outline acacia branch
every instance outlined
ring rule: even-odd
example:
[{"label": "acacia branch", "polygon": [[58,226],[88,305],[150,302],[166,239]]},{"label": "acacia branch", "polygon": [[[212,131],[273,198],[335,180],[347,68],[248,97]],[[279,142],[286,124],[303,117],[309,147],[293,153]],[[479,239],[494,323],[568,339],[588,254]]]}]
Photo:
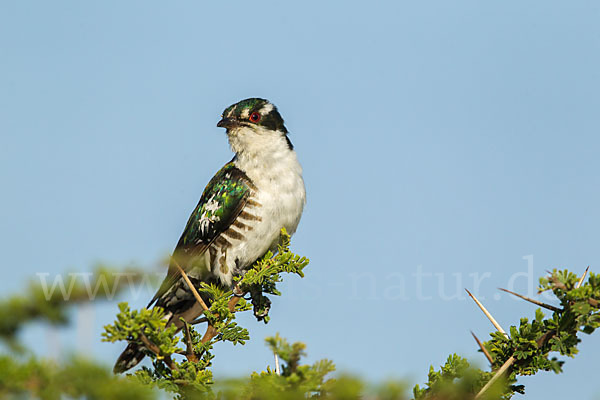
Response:
[{"label": "acacia branch", "polygon": [[169,355],[162,355],[160,349],[157,345],[150,341],[148,337],[146,336],[144,332],[140,332],[140,339],[146,348],[155,354],[157,358],[162,357],[166,365],[172,370],[178,370],[176,364],[174,363]]},{"label": "acacia branch", "polygon": [[[474,399],[475,400],[481,399],[487,390],[500,378],[509,370],[516,360],[515,356],[513,355],[498,369],[496,373],[477,394]],[[556,335],[556,331],[548,331],[537,340],[536,343],[537,347],[540,348],[544,346]]]},{"label": "acacia branch", "polygon": [[186,342],[186,353],[185,355],[189,362],[196,362],[200,361],[194,349],[188,324],[184,321],[183,327],[185,340]]},{"label": "acacia branch", "polygon": [[[178,268],[181,275],[192,292],[196,300],[200,305],[204,311],[208,311],[209,309],[201,297],[185,272],[173,258],[174,265]],[[234,296],[228,301],[228,308],[231,313],[235,312],[235,307],[244,294],[237,284],[234,290]],[[213,338],[219,334],[215,327],[209,322],[205,333],[201,341],[202,343],[206,343],[213,339]],[[191,338],[188,340],[186,336],[186,341],[188,341],[188,351],[186,352],[186,356],[190,361],[197,362],[198,360],[198,356],[192,352],[190,353]],[[192,323],[199,323],[209,320],[206,318],[200,318]],[[189,336],[189,330],[186,323],[184,327],[187,336]]]},{"label": "acacia branch", "polygon": [[[490,387],[502,377],[511,367],[515,363],[516,359],[513,354],[509,359],[507,359],[501,367],[497,370],[495,374],[483,387],[477,394],[474,399],[475,400],[481,399],[484,394],[488,391]],[[556,308],[556,307],[549,305],[505,289],[499,289],[511,294],[512,294],[525,300],[557,312],[561,312],[564,311]],[[492,323],[494,326],[508,338],[508,336],[480,302],[467,289],[467,292],[477,304]],[[538,349],[544,346],[556,335],[556,331],[551,331],[547,332],[538,339],[536,343]],[[483,351],[483,347],[477,338],[473,335],[482,349]],[[580,281],[583,281],[585,274],[584,275]],[[492,360],[488,356],[488,360]]]},{"label": "acacia branch", "polygon": [[496,373],[477,394],[473,400],[477,400],[481,398],[485,393],[499,378],[503,376],[505,372],[509,369],[516,360],[515,356],[511,356],[501,367]]},{"label": "acacia branch", "polygon": [[520,298],[526,301],[530,302],[539,306],[545,308],[554,312],[562,312],[563,310],[554,306],[544,303],[534,299],[528,297],[509,290],[501,288],[498,289],[508,293]]},{"label": "acacia branch", "polygon": [[[209,321],[205,334],[201,340],[202,343],[206,343],[213,339],[214,337],[218,335],[218,331],[214,327]],[[235,312],[235,308],[240,299],[242,298],[243,294],[241,296],[235,295],[229,300],[228,304],[228,308],[231,313]],[[236,285],[236,288],[234,290],[234,294],[236,291],[240,292],[239,285]]]},{"label": "acacia branch", "polygon": [[[206,344],[219,334],[218,330],[214,326],[206,317],[197,319],[191,322],[195,324],[202,322],[208,322],[206,330],[201,340],[201,343]],[[209,309],[198,293],[196,289],[185,272],[173,258],[174,264],[178,269],[190,289],[194,295],[198,303],[200,304],[204,311],[209,311]],[[228,302],[228,310],[232,313],[234,313],[237,304],[246,293],[241,289],[239,281],[233,289],[233,295]],[[219,318],[218,314],[215,314],[215,317]]]}]

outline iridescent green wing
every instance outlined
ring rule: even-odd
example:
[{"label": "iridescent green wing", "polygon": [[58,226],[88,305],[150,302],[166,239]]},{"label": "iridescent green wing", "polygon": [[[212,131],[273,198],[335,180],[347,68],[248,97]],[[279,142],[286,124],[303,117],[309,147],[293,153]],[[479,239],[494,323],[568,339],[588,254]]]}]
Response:
[{"label": "iridescent green wing", "polygon": [[188,268],[187,261],[202,255],[211,243],[232,224],[241,212],[254,186],[244,172],[237,168],[231,161],[223,167],[211,180],[206,187],[198,204],[189,219],[174,252],[167,276],[149,306],[158,298],[168,291],[171,286],[179,279],[180,274],[175,264],[175,260],[184,270]]},{"label": "iridescent green wing", "polygon": [[191,215],[177,246],[175,252],[181,251],[198,253],[204,251],[205,247],[229,227],[241,212],[250,192],[252,184],[247,176],[232,163],[228,163],[213,177],[205,189],[197,206]]}]

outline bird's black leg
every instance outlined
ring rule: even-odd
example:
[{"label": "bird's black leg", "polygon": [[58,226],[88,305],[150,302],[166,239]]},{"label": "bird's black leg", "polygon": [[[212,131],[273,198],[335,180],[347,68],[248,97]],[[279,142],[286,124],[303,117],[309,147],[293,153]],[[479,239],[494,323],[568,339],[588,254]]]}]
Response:
[{"label": "bird's black leg", "polygon": [[266,322],[265,317],[267,317],[270,309],[271,303],[270,299],[263,294],[261,288],[253,286],[250,291],[251,298],[254,310],[254,314],[258,321],[265,320],[265,324]]}]

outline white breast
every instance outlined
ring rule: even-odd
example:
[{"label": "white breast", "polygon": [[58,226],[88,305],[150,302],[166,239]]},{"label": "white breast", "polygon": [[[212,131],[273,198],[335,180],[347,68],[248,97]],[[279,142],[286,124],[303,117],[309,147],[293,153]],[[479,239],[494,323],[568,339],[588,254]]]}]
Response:
[{"label": "white breast", "polygon": [[294,233],[299,223],[306,200],[305,186],[302,176],[302,169],[297,159],[296,153],[289,148],[284,136],[278,133],[279,137],[254,137],[251,145],[245,147],[244,151],[236,152],[235,165],[247,174],[256,187],[250,203],[245,210],[255,216],[260,217],[259,221],[252,222],[252,228],[244,232],[244,239],[232,244],[226,251],[227,263],[230,267],[227,274],[214,270],[224,283],[231,284],[231,271],[235,270],[235,266],[248,267],[270,249],[275,250],[279,241],[281,228],[285,228],[290,235]]},{"label": "white breast", "polygon": [[306,200],[305,188],[301,168],[297,160],[295,152],[287,149],[287,154],[275,163],[270,164],[246,173],[258,188],[255,198],[260,205],[255,207],[255,211],[263,220],[255,225],[254,236],[258,239],[264,237],[263,240],[248,241],[256,243],[260,242],[267,250],[276,244],[282,227],[286,228],[287,232],[291,235],[296,231]]}]

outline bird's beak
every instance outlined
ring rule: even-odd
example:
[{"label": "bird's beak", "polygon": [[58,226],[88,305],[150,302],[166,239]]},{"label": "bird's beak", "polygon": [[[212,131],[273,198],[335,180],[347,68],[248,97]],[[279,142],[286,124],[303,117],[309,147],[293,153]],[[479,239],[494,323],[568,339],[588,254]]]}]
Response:
[{"label": "bird's beak", "polygon": [[229,128],[237,125],[237,123],[234,119],[228,118],[223,118],[217,123],[217,127],[220,127]]}]

